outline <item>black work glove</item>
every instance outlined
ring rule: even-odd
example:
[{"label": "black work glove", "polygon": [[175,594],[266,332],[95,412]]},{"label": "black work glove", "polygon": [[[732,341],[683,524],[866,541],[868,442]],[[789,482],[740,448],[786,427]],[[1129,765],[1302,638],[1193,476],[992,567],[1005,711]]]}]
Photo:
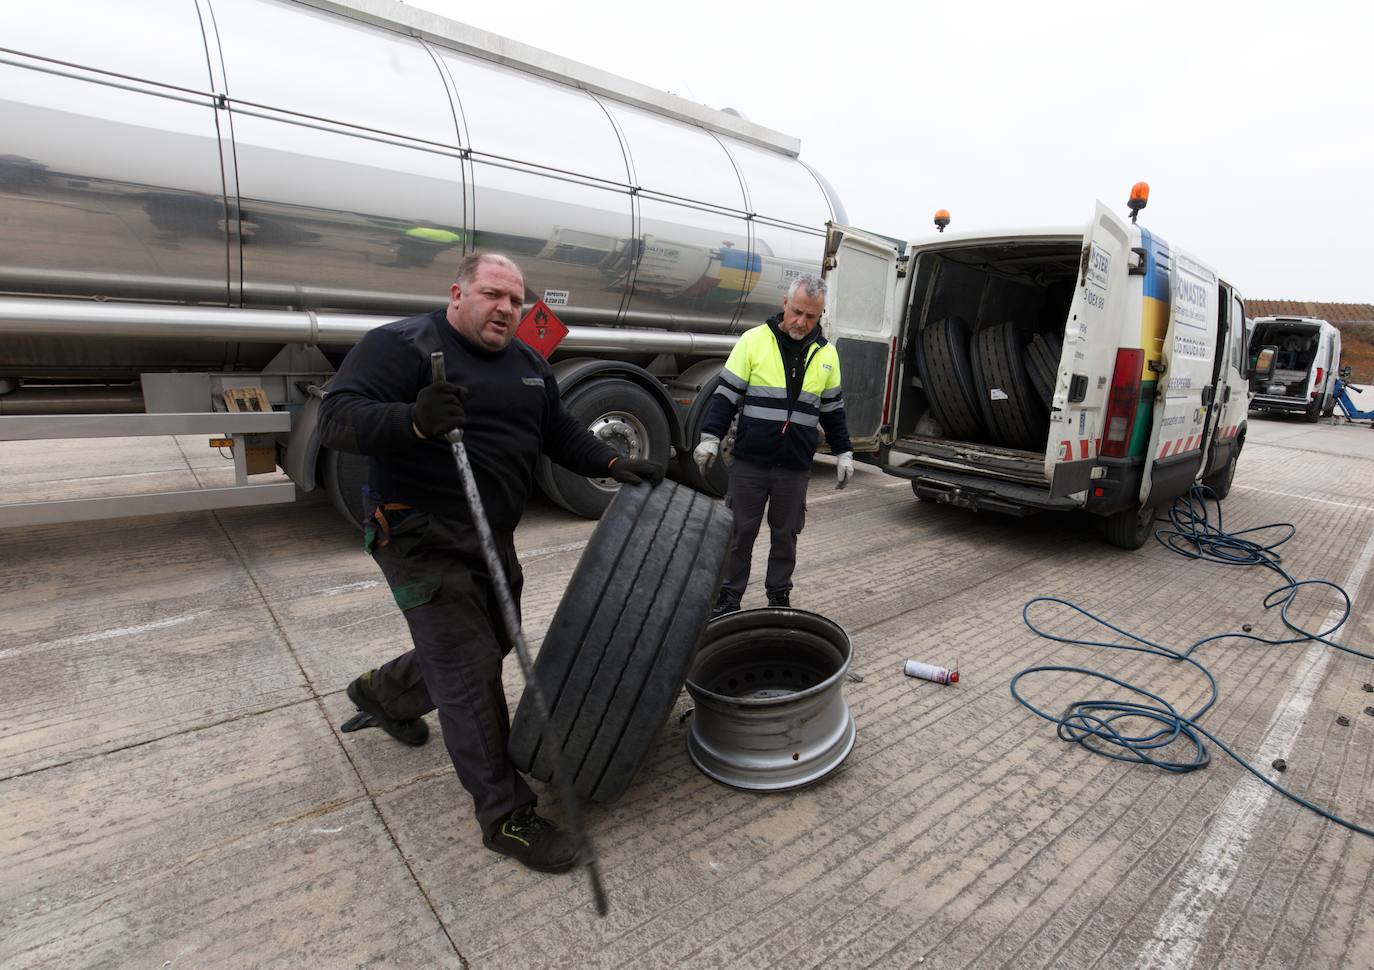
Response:
[{"label": "black work glove", "polygon": [[640,484],[646,482],[651,485],[657,485],[664,477],[664,465],[645,459],[618,457],[613,459],[608,471],[610,477],[622,484]]},{"label": "black work glove", "polygon": [[468,395],[467,387],[444,381],[435,381],[419,390],[412,412],[412,420],[415,430],[425,438],[443,440],[450,431],[462,427],[465,421],[464,403]]}]

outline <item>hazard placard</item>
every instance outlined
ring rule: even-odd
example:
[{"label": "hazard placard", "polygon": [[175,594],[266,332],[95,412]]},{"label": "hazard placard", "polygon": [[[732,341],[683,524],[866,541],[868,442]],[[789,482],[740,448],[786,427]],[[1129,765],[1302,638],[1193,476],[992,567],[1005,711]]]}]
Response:
[{"label": "hazard placard", "polygon": [[530,346],[547,359],[568,333],[568,329],[549,308],[543,300],[537,300],[525,314],[516,331],[516,336]]}]

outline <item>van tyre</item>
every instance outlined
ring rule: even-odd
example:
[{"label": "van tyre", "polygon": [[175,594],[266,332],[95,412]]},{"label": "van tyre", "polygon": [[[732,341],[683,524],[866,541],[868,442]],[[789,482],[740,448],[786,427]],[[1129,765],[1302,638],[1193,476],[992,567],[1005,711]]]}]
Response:
[{"label": "van tyre", "polygon": [[[623,379],[599,379],[578,386],[571,391],[563,404],[570,414],[624,457],[644,458],[666,465],[670,455],[670,436],[668,420],[658,402],[642,387]],[[620,488],[611,479],[587,479],[542,457],[536,470],[536,481],[552,501],[579,516],[594,519],[602,515]]]},{"label": "van tyre", "polygon": [[1228,496],[1232,486],[1238,465],[1238,459],[1242,444],[1238,441],[1231,451],[1230,456],[1225,467],[1210,477],[1203,479],[1202,483],[1210,489],[1218,500],[1224,499]]},{"label": "van tyre", "polygon": [[969,355],[969,330],[962,318],[950,317],[929,323],[921,332],[917,366],[934,418],[939,424],[944,436],[964,440],[978,440],[985,435],[977,399],[977,386]]},{"label": "van tyre", "polygon": [[978,384],[980,404],[985,421],[997,441],[1011,448],[1035,451],[1044,449],[1048,433],[1048,409],[1036,397],[1026,370],[1022,343],[1014,322],[1009,322],[980,330],[973,337],[971,355]]},{"label": "van tyre", "polygon": [[[559,739],[575,792],[584,799],[603,802],[616,798],[627,788],[677,700],[718,590],[731,535],[731,513],[721,503],[685,486],[667,480],[656,487],[622,487],[594,532],[550,624],[534,668],[550,710],[549,737]],[[556,754],[544,740],[534,702],[527,688],[513,719],[508,751],[516,768],[544,781],[552,781]]]},{"label": "van tyre", "polygon": [[1105,522],[1105,533],[1108,543],[1117,547],[1130,550],[1137,550],[1144,546],[1152,534],[1155,515],[1154,508],[1141,507],[1134,509],[1127,509],[1107,516]]},{"label": "van tyre", "polygon": [[1303,413],[1304,420],[1309,423],[1314,423],[1318,422],[1321,416],[1322,406],[1321,398],[1319,397],[1310,404]]}]

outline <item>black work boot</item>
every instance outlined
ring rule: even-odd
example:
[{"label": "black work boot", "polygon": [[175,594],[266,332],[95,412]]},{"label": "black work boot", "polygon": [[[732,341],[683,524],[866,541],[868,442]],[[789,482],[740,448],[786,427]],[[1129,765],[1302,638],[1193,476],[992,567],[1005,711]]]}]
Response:
[{"label": "black work boot", "polygon": [[769,607],[782,608],[790,608],[790,591],[778,591],[767,593],[767,603]]},{"label": "black work boot", "polygon": [[740,599],[726,590],[722,590],[720,593],[711,613],[711,620],[740,609]]},{"label": "black work boot", "polygon": [[351,718],[340,728],[345,733],[371,727],[379,727],[399,742],[412,746],[421,746],[429,739],[429,728],[423,719],[394,720],[387,717],[381,705],[370,696],[370,682],[373,671],[369,671],[349,684],[346,690],[347,695],[361,713]]},{"label": "black work boot", "polygon": [[494,834],[483,837],[485,847],[515,859],[531,869],[542,872],[562,872],[574,866],[578,860],[578,847],[572,835],[561,830],[551,821],[536,814],[532,806],[527,805],[514,811],[498,828]]}]

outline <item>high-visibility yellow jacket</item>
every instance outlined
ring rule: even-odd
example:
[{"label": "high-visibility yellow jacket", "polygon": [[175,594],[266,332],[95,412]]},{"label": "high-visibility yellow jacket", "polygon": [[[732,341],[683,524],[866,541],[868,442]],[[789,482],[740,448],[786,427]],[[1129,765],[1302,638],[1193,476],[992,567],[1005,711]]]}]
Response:
[{"label": "high-visibility yellow jacket", "polygon": [[733,449],[733,457],[769,467],[809,468],[819,441],[818,426],[824,429],[832,453],[852,451],[843,404],[839,360],[834,346],[823,336],[819,325],[802,341],[795,341],[777,330],[781,313],[742,334],[725,364],[701,430],[723,438],[737,412],[740,416]]}]

